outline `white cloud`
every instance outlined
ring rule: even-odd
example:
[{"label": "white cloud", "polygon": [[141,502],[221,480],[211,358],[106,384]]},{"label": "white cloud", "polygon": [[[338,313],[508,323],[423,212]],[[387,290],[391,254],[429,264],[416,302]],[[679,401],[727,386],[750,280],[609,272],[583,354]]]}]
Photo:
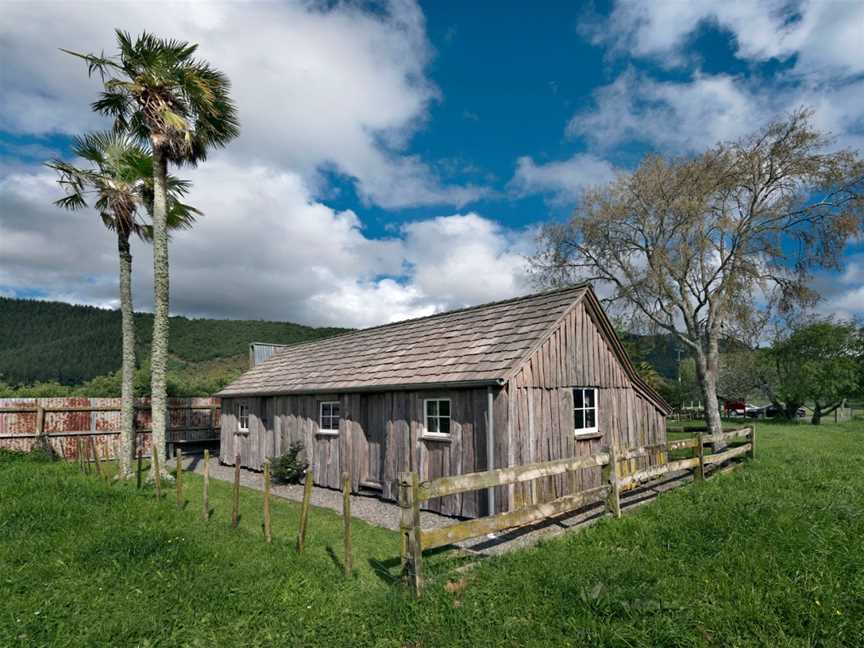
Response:
[{"label": "white cloud", "polygon": [[834,135],[839,146],[860,147],[864,141],[864,79],[840,84],[776,85],[730,75],[709,75],[696,73],[690,81],[657,81],[630,68],[613,82],[594,91],[594,105],[575,114],[567,124],[566,133],[571,136],[583,138],[598,150],[606,150],[634,141],[641,142],[665,152],[684,153],[701,151],[720,141],[730,140],[752,132],[773,119],[801,106],[811,107],[815,110],[814,121],[817,127]]},{"label": "white cloud", "polygon": [[508,186],[515,195],[520,197],[535,193],[551,195],[553,201],[560,204],[571,204],[577,201],[585,188],[606,183],[615,178],[616,168],[609,162],[592,154],[575,154],[569,159],[538,164],[529,156],[523,156],[517,159],[516,170]]},{"label": "white cloud", "polygon": [[[238,166],[224,155],[192,173],[194,188],[188,200],[205,212],[193,230],[175,233],[171,245],[171,310],[188,315],[275,319],[343,326],[365,326],[511,296],[527,291],[523,253],[530,252],[531,232],[514,232],[476,214],[454,215],[407,223],[397,238],[373,239],[363,234],[361,221],[353,211],[336,211],[314,200],[300,175],[263,166]],[[67,213],[50,204],[59,194],[53,177],[43,170],[12,174],[0,182],[0,286],[5,293],[37,290],[49,299],[116,307],[116,245],[93,211]],[[152,261],[148,246],[135,244],[134,290],[137,307],[149,309],[152,303]]]},{"label": "white cloud", "polygon": [[698,2],[682,2],[675,0],[656,0],[650,3],[626,1],[617,3],[609,19],[592,33],[595,42],[609,44],[617,53],[625,52],[636,57],[649,57],[664,65],[679,65],[687,61],[686,48],[689,40],[703,26],[713,26],[729,32],[734,40],[735,55],[740,59],[758,61],[773,59],[787,60],[796,55],[795,68],[798,73],[853,74],[864,72],[864,59],[860,55],[860,46],[864,33],[864,3],[852,1],[829,2],[822,0],[791,2],[787,0],[765,0],[761,2],[730,2],[726,0],[702,0]]},{"label": "white cloud", "polygon": [[73,133],[105,123],[88,110],[98,88],[97,80],[87,81],[84,63],[59,51],[58,47],[85,52],[116,51],[113,30],[116,26],[136,34],[145,29],[159,34],[201,43],[200,55],[229,75],[241,118],[242,135],[228,147],[228,154],[238,160],[288,168],[315,184],[321,168],[333,169],[354,179],[362,199],[387,207],[433,204],[466,204],[484,193],[481,187],[445,186],[427,162],[403,152],[411,135],[424,124],[429,106],[440,94],[425,74],[433,52],[425,34],[425,18],[412,0],[394,0],[374,9],[363,9],[360,3],[317,4],[297,1],[280,3],[158,3],[106,2],[97,4],[12,2],[4,4],[0,32],[0,55],[3,93],[0,97],[0,129],[23,133]]}]

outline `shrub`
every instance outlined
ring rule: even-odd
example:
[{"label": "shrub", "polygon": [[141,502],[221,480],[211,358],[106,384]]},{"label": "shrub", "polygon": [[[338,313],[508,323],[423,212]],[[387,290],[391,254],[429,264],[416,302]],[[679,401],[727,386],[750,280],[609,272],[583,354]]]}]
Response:
[{"label": "shrub", "polygon": [[288,450],[282,455],[272,460],[271,465],[271,472],[274,480],[278,483],[296,483],[300,482],[308,465],[305,460],[301,456],[304,448],[302,442],[295,442],[290,444]]}]

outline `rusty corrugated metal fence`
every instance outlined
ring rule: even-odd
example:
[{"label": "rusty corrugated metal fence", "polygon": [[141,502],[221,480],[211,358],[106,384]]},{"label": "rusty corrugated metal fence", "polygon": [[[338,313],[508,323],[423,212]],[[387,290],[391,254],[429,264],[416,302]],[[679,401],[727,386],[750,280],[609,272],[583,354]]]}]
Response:
[{"label": "rusty corrugated metal fence", "polygon": [[[114,458],[119,447],[121,418],[119,398],[62,397],[58,398],[0,398],[0,448],[27,452],[39,445],[46,443],[58,455],[68,459],[75,458],[77,441],[83,438],[89,444],[91,438],[101,457]],[[218,440],[220,435],[221,407],[219,398],[169,398],[166,439],[170,447],[174,443]],[[151,436],[150,432],[151,416],[149,399],[136,399],[135,426],[138,436],[138,443],[146,455],[150,454]]]}]

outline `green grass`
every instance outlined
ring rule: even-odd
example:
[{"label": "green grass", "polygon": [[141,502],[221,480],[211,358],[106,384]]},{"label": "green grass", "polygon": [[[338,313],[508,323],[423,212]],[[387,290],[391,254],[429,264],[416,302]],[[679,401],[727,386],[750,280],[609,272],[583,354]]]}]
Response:
[{"label": "green grass", "polygon": [[293,549],[299,508],[291,502],[274,502],[274,545],[266,546],[261,537],[260,493],[243,489],[241,528],[231,530],[229,485],[212,483],[213,517],[205,523],[200,516],[200,478],[186,475],[188,507],[177,511],[172,490],[157,504],[152,493],[79,475],[75,466],[7,456],[0,458],[0,645],[316,645],[439,646],[462,645],[723,646],[864,646],[864,424],[785,426],[759,422],[758,458],[743,470],[669,493],[632,515],[479,564],[473,571],[456,574],[452,552],[430,558],[431,577],[425,597],[417,603],[391,581],[398,571],[398,538],[394,533],[357,522],[353,527],[355,574],[347,580],[342,573],[341,519],[334,512],[312,509],[306,553],[299,557]]}]

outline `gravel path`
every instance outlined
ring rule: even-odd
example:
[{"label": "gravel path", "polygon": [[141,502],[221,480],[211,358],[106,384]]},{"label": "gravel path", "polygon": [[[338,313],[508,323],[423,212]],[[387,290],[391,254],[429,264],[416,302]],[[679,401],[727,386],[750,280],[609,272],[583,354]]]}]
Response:
[{"label": "gravel path", "polygon": [[[463,550],[480,555],[496,555],[533,545],[541,540],[572,532],[580,531],[592,525],[607,515],[604,505],[593,505],[564,516],[545,521],[539,524],[458,543]],[[383,501],[375,496],[351,495],[351,510],[352,516],[374,525],[398,531],[401,512],[396,504]],[[622,513],[626,514],[654,500],[661,493],[678,487],[692,481],[692,477],[686,470],[625,493],[621,496]],[[311,505],[326,508],[342,513],[342,491],[314,486],[311,495]],[[303,485],[282,485],[272,484],[271,491],[272,495],[298,502],[302,501]],[[452,524],[459,520],[424,510],[421,514],[421,528],[436,528]],[[217,459],[210,459],[210,478],[228,482],[233,482],[234,466],[221,465]],[[263,474],[242,468],[240,477],[241,485],[263,491]],[[200,456],[192,456],[184,461],[185,469],[199,473],[204,471]]]}]

